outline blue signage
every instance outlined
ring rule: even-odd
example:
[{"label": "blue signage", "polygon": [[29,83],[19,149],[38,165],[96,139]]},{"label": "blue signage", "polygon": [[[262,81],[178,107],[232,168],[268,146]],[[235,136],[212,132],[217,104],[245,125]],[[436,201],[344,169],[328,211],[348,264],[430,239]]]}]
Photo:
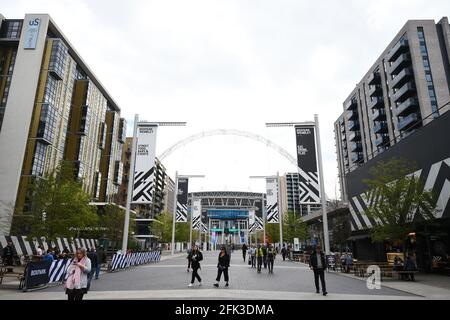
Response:
[{"label": "blue signage", "polygon": [[248,210],[236,210],[216,209],[212,209],[207,211],[207,214],[209,218],[218,219],[246,219],[250,216]]}]

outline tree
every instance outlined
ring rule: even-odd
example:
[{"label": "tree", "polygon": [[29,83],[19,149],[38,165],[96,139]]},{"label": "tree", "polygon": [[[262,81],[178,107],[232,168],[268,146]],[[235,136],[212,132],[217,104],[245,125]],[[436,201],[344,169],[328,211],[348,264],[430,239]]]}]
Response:
[{"label": "tree", "polygon": [[65,237],[76,236],[74,229],[80,229],[95,226],[98,220],[96,212],[96,207],[89,205],[91,199],[90,195],[84,192],[82,184],[73,174],[73,167],[69,164],[63,163],[58,169],[51,173],[47,174],[42,178],[34,178],[29,187],[29,191],[31,206],[31,210],[25,215],[26,219],[19,219],[20,223],[29,223],[30,236],[35,237],[39,237],[43,236],[50,240],[55,241],[57,237]]},{"label": "tree", "polygon": [[[160,243],[171,243],[172,239],[172,232],[173,224],[172,226],[173,218],[173,214],[166,211],[164,211],[157,216],[151,228],[154,235],[158,236]],[[175,223],[175,242],[189,242],[190,234],[190,223],[189,221],[185,223]],[[193,229],[192,236],[193,242],[198,238],[198,231],[194,230]]]},{"label": "tree", "polygon": [[[104,212],[101,218],[100,226],[106,229],[106,231],[104,234],[107,239],[111,242],[113,251],[120,247],[123,239],[123,233],[125,218],[125,210],[113,204],[107,204],[105,207]],[[132,247],[129,245],[132,244],[133,240],[132,236],[133,224],[131,220],[133,218],[130,212],[130,220],[128,236],[128,247]]]},{"label": "tree", "polygon": [[349,218],[348,214],[338,214],[332,221],[332,225],[331,223],[332,229],[333,241],[335,246],[339,247],[340,252],[342,253],[342,246],[347,243],[347,239],[351,236],[351,227]]},{"label": "tree", "polygon": [[307,240],[307,226],[305,222],[297,215],[292,212],[288,212],[283,215],[283,241],[289,243],[293,243],[295,238],[299,238],[299,240]]},{"label": "tree", "polygon": [[[417,177],[411,174],[414,170],[414,164],[402,159],[393,159],[387,162],[379,162],[369,171],[373,178],[364,181],[370,189],[365,195],[371,204],[365,212],[367,216],[373,219],[379,223],[371,229],[372,240],[380,242],[386,240],[396,241],[394,240],[405,241],[408,237],[409,233],[415,231],[415,223],[418,221],[429,221],[433,219],[437,210],[436,209],[437,197],[431,192],[424,190],[424,183]],[[403,251],[407,252],[405,246]]]},{"label": "tree", "polygon": [[154,235],[158,237],[160,243],[168,243],[172,241],[172,223],[173,219],[172,215],[168,212],[164,211],[155,217],[155,220],[157,220],[152,223],[152,231]]},{"label": "tree", "polygon": [[[293,243],[294,238],[298,238],[304,241],[307,237],[307,227],[305,222],[300,218],[292,212],[288,212],[283,215],[283,242]],[[269,242],[276,243],[280,241],[280,229],[279,223],[266,223],[266,236]],[[261,243],[263,236],[260,236]]]}]

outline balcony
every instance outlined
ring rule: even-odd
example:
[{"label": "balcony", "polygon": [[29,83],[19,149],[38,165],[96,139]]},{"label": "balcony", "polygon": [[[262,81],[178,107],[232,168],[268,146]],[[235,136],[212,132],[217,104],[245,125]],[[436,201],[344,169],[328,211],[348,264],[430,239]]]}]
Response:
[{"label": "balcony", "polygon": [[418,105],[418,100],[416,97],[412,97],[405,100],[405,101],[396,107],[396,111],[395,112],[397,116],[406,116],[416,111],[419,104]]},{"label": "balcony", "polygon": [[404,85],[406,82],[410,80],[413,74],[411,69],[409,68],[405,68],[395,76],[395,78],[391,80],[391,86],[392,88],[397,89]]},{"label": "balcony", "polygon": [[350,145],[350,151],[353,152],[357,152],[362,151],[362,143],[360,142],[351,142]]},{"label": "balcony", "polygon": [[345,109],[348,110],[352,110],[356,109],[357,105],[356,99],[353,99],[351,100],[345,104]]},{"label": "balcony", "polygon": [[387,61],[390,62],[391,62],[397,59],[398,56],[404,52],[405,52],[408,47],[408,42],[406,39],[402,39],[392,48],[387,56]]},{"label": "balcony", "polygon": [[409,65],[411,59],[409,54],[401,54],[389,68],[391,76],[392,75],[396,75],[405,68]]},{"label": "balcony", "polygon": [[340,125],[340,129],[341,133],[345,133],[345,126],[344,125]]},{"label": "balcony", "polygon": [[386,113],[385,109],[376,109],[374,113],[372,115],[372,120],[376,121],[385,120],[386,118]]},{"label": "balcony", "polygon": [[379,84],[370,86],[368,93],[370,97],[379,96],[382,92],[382,86]]},{"label": "balcony", "polygon": [[375,124],[373,128],[375,134],[386,133],[388,130],[387,123],[385,122],[379,122]]},{"label": "balcony", "polygon": [[347,143],[345,142],[343,143],[342,144],[343,149],[345,149],[346,151],[347,147]]},{"label": "balcony", "polygon": [[351,110],[347,111],[347,119],[349,120],[353,120],[358,119],[358,114],[357,110]]},{"label": "balcony", "polygon": [[405,84],[399,89],[394,93],[393,93],[391,97],[394,102],[402,102],[413,95],[414,93],[415,95],[415,87],[413,83],[411,82],[409,82]]},{"label": "balcony", "polygon": [[413,113],[405,117],[398,122],[398,130],[401,131],[407,130],[413,127],[416,127],[420,118],[418,114],[417,113]]},{"label": "balcony", "polygon": [[349,134],[349,141],[357,141],[361,140],[361,135],[359,131],[356,131]]},{"label": "balcony", "polygon": [[125,119],[124,118],[120,118],[119,126],[118,141],[121,143],[125,143],[126,137],[126,128],[127,124]]},{"label": "balcony", "polygon": [[376,138],[374,142],[376,147],[378,147],[382,146],[388,142],[389,142],[389,136],[385,135],[381,135],[380,137]]},{"label": "balcony", "polygon": [[367,80],[368,85],[372,85],[381,83],[381,79],[380,74],[379,72],[373,72],[375,73],[371,73]]},{"label": "balcony", "polygon": [[362,153],[358,152],[359,153],[354,153],[351,158],[352,162],[354,163],[358,163],[362,161],[363,160],[363,156]]},{"label": "balcony", "polygon": [[350,131],[354,131],[359,130],[359,123],[356,121],[350,121],[349,124],[349,129]]},{"label": "balcony", "polygon": [[346,141],[346,134],[344,134],[346,133],[342,134],[341,139],[342,141]]},{"label": "balcony", "polygon": [[384,106],[384,102],[383,97],[373,97],[369,103],[369,106],[371,109],[383,107]]}]

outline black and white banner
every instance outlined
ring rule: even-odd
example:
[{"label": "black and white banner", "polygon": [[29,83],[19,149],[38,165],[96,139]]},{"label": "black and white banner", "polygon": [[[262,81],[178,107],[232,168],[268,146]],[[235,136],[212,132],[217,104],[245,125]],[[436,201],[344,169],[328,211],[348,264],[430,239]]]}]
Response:
[{"label": "black and white banner", "polygon": [[187,205],[188,201],[188,178],[179,178],[178,181],[177,202],[176,218],[176,222],[183,222],[183,223],[188,221],[188,209]]},{"label": "black and white banner", "polygon": [[299,177],[299,202],[302,204],[320,204],[320,191],[318,175],[316,151],[315,126],[311,125],[306,126],[295,126],[296,134],[297,154],[297,158]]},{"label": "black and white banner", "polygon": [[157,125],[140,124],[138,123],[137,132],[137,144],[133,184],[132,201],[134,203],[147,204],[151,204],[153,199],[154,179],[155,152],[156,148],[156,141]]},{"label": "black and white banner", "polygon": [[111,263],[109,267],[109,271],[115,271],[121,269],[127,268],[138,265],[145,264],[152,262],[156,262],[160,261],[160,251],[152,251],[150,252],[142,252],[126,254],[115,254],[112,259]]},{"label": "black and white banner", "polygon": [[279,222],[279,218],[278,195],[278,182],[276,178],[266,178],[266,194],[267,198],[266,205],[266,211],[267,223],[277,223]]},{"label": "black and white banner", "polygon": [[26,290],[45,285],[49,282],[49,270],[51,266],[52,262],[48,261],[32,261],[27,263],[25,274],[25,282],[24,289]]},{"label": "black and white banner", "polygon": [[61,252],[67,248],[69,252],[74,253],[78,247],[83,247],[87,249],[96,248],[96,240],[92,239],[56,238],[56,242],[48,241],[43,237],[29,238],[25,236],[0,236],[0,251],[6,246],[8,242],[12,242],[14,250],[18,256],[28,256],[37,255],[38,249],[39,246],[47,250],[49,247],[58,249]]},{"label": "black and white banner", "polygon": [[192,208],[192,229],[196,230],[200,230],[202,222],[201,221],[201,214],[202,210],[201,205],[201,199],[196,199],[193,201]]}]

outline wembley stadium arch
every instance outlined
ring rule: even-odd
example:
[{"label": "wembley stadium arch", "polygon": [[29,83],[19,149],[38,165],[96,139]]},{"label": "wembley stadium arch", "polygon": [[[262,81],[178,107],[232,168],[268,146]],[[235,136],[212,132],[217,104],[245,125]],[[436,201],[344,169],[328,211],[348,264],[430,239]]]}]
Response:
[{"label": "wembley stadium arch", "polygon": [[[257,230],[263,231],[263,219],[266,197],[266,193],[237,192],[219,191],[213,191],[209,192],[197,192],[189,193],[188,202],[188,206],[190,209],[193,199],[201,199],[202,214],[201,212],[201,228],[203,233],[209,237],[208,241],[205,236],[205,243],[213,246],[223,244],[230,244],[239,245],[243,243],[248,243],[251,241],[250,234]],[[236,136],[255,141],[264,145],[270,148],[286,159],[297,168],[298,165],[296,157],[291,154],[282,147],[270,140],[260,135],[246,131],[230,129],[219,129],[217,130],[205,131],[187,137],[175,143],[158,156],[158,160],[162,161],[180,148],[192,142],[205,138],[215,136]],[[254,223],[249,222],[249,213],[254,211]]]}]

